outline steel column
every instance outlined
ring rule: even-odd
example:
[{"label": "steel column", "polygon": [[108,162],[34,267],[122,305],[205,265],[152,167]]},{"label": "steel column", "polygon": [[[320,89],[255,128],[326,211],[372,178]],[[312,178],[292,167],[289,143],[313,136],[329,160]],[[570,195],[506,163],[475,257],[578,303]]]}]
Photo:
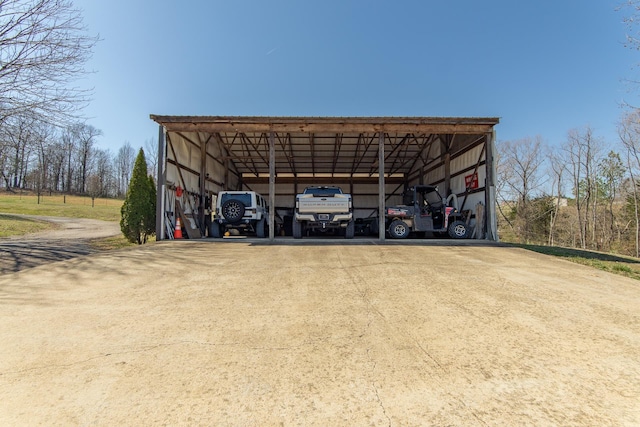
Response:
[{"label": "steel column", "polygon": [[378,182],[379,186],[379,204],[378,208],[379,216],[378,220],[379,222],[379,238],[380,242],[385,242],[385,200],[386,196],[385,191],[385,151],[384,153],[385,145],[385,135],[383,131],[379,133],[378,163],[379,168],[378,172],[379,178]]},{"label": "steel column", "polygon": [[157,173],[157,181],[156,186],[157,190],[156,201],[156,236],[157,240],[162,240],[166,238],[165,233],[165,204],[166,182],[166,151],[165,134],[163,125],[159,125],[158,144]]},{"label": "steel column", "polygon": [[497,229],[496,200],[496,167],[494,154],[495,152],[495,140],[496,134],[495,130],[486,134],[486,155],[485,164],[486,172],[485,195],[485,214],[486,234],[485,238],[488,240],[499,241]]},{"label": "steel column", "polygon": [[276,160],[275,151],[275,134],[272,130],[269,134],[269,241],[273,242],[275,238],[275,176],[276,172],[275,165]]},{"label": "steel column", "polygon": [[206,196],[205,198],[206,182],[206,159],[207,151],[206,149],[209,138],[203,141],[199,133],[197,135],[200,146],[201,151],[200,156],[201,156],[200,179],[200,186],[199,190],[200,194],[199,217],[201,232],[204,237],[207,232],[207,228],[205,224],[205,211],[206,207],[205,204]]}]

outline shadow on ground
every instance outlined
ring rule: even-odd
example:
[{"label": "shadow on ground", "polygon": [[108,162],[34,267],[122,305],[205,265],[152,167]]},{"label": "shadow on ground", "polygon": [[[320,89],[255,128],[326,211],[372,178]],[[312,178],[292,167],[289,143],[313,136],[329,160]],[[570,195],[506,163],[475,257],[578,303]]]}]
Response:
[{"label": "shadow on ground", "polygon": [[636,260],[628,257],[620,256],[613,254],[609,254],[578,249],[555,247],[536,245],[512,244],[512,246],[518,247],[544,254],[567,258],[583,258],[593,260],[629,263],[636,264],[640,263],[640,260]]}]

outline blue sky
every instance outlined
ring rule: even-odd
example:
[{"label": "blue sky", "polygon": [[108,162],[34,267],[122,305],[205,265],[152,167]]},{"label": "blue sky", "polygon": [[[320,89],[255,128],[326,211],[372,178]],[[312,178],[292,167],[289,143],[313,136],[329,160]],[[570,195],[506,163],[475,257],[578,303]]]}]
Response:
[{"label": "blue sky", "polygon": [[541,136],[549,145],[562,145],[569,130],[590,125],[596,134],[611,144],[616,144],[616,124],[621,118],[623,101],[637,105],[637,93],[624,80],[636,78],[640,54],[625,47],[624,13],[616,10],[622,0],[561,0],[355,1],[341,0],[309,1],[127,0],[74,0],[91,34],[102,37],[87,68],[94,71],[84,82],[95,89],[94,99],[86,113],[91,124],[104,132],[97,145],[115,152],[127,141],[136,149],[158,135],[158,127],[148,115],[375,116],[438,116],[499,117],[501,122],[496,129],[499,141]]}]

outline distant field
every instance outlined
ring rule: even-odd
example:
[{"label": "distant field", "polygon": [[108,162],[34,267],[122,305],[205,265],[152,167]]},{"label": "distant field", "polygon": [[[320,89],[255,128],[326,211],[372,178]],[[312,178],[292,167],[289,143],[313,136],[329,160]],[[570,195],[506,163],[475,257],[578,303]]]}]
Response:
[{"label": "distant field", "polygon": [[0,194],[0,213],[22,214],[29,215],[52,216],[95,219],[107,221],[120,221],[120,211],[123,201],[121,200],[96,198],[92,207],[92,201],[90,197],[56,195],[46,196],[40,196],[39,204],[37,195],[29,194],[15,194],[4,192]]}]

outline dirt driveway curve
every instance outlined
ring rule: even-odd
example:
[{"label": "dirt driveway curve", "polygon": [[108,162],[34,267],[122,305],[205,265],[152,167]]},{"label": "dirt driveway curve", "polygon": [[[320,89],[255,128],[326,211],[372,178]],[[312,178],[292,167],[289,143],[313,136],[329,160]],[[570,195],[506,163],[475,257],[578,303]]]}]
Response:
[{"label": "dirt driveway curve", "polygon": [[23,215],[13,215],[49,222],[55,225],[55,229],[26,235],[0,239],[0,274],[20,271],[37,266],[90,254],[96,252],[88,243],[93,239],[115,236],[121,233],[119,223],[86,219]]},{"label": "dirt driveway curve", "polygon": [[316,425],[321,426],[517,425],[632,426],[640,424],[640,289],[639,282],[527,251],[497,245],[416,243],[408,246],[355,241],[351,243],[284,242],[272,246],[250,242],[172,241],[73,259],[0,276],[0,425],[213,425],[226,426]]}]

